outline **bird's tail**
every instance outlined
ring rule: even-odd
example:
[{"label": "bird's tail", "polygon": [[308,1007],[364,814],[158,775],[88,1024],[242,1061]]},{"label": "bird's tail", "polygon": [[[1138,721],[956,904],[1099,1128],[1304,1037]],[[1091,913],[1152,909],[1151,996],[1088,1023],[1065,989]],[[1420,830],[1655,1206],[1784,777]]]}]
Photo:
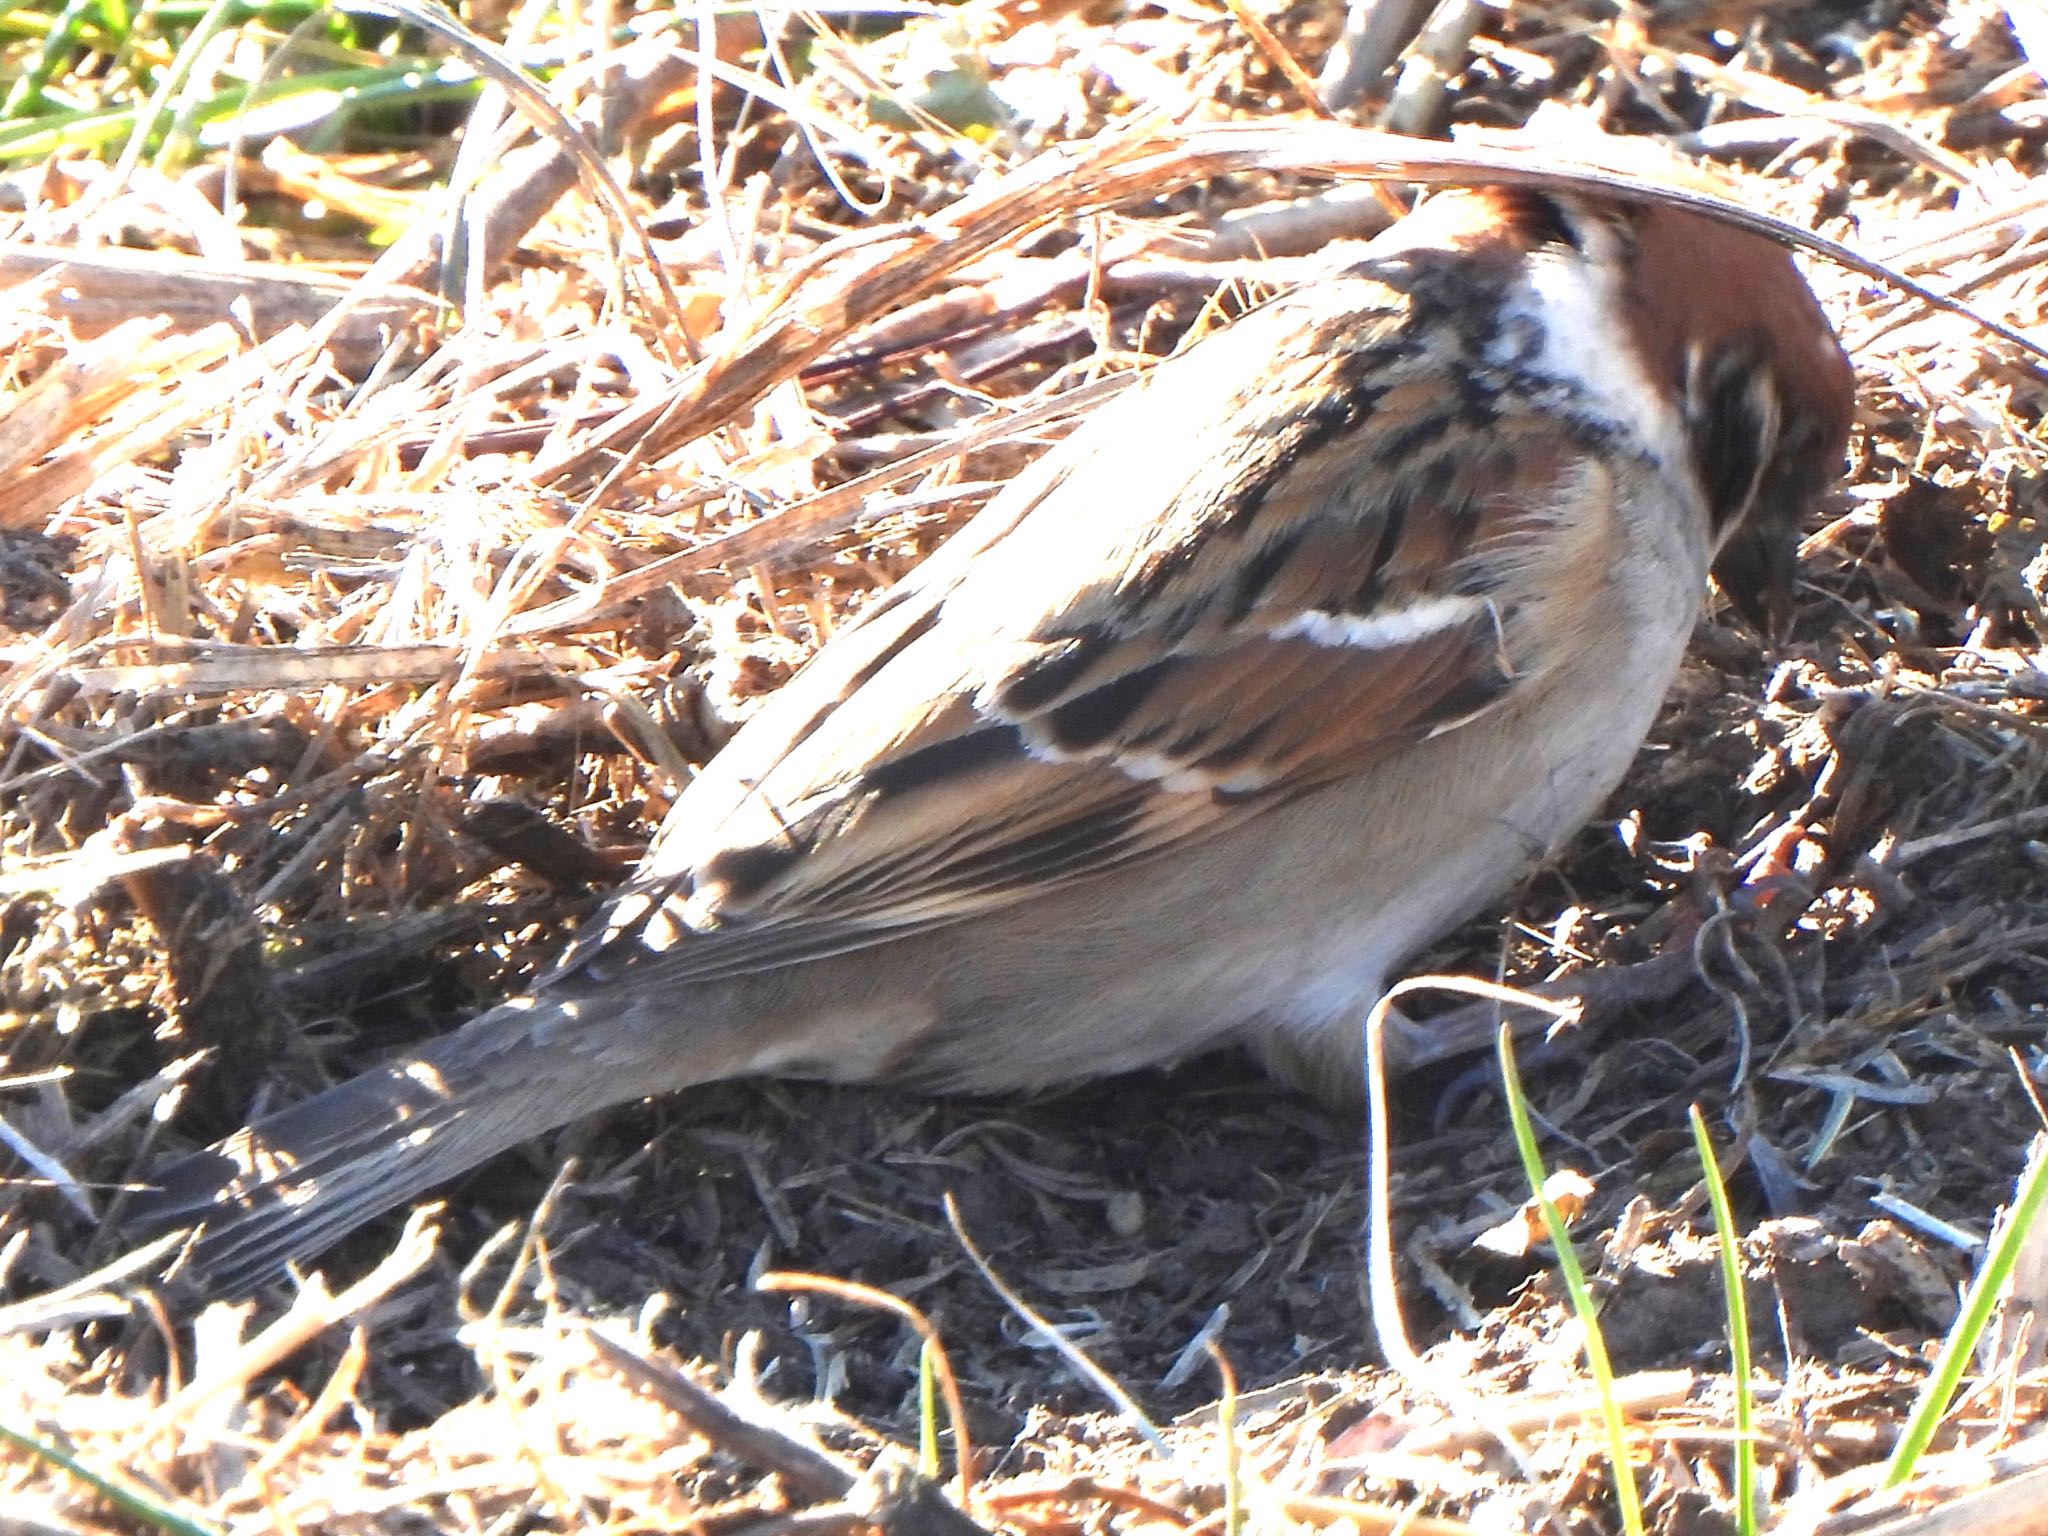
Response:
[{"label": "bird's tail", "polygon": [[632,1064],[592,1058],[590,1032],[558,1004],[526,999],[493,1010],[423,1049],[291,1106],[159,1172],[133,1208],[135,1225],[146,1235],[197,1228],[186,1254],[187,1271],[212,1294],[244,1294],[289,1262],[313,1257],[364,1223],[516,1145],[607,1106],[724,1074],[719,1072],[635,1071]]}]

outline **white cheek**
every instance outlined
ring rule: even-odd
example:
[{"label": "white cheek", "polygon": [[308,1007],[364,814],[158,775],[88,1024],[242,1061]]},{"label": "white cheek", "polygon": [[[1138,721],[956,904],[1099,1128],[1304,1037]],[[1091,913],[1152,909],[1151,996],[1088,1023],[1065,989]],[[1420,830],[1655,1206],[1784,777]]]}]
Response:
[{"label": "white cheek", "polygon": [[1538,370],[1579,390],[1596,413],[1628,437],[1666,473],[1690,485],[1692,479],[1679,412],[1667,392],[1653,383],[1619,321],[1619,298],[1611,274],[1613,253],[1596,250],[1592,259],[1573,253],[1537,252],[1531,259],[1526,277],[1509,302],[1518,318],[1541,329],[1542,342],[1536,358]]}]

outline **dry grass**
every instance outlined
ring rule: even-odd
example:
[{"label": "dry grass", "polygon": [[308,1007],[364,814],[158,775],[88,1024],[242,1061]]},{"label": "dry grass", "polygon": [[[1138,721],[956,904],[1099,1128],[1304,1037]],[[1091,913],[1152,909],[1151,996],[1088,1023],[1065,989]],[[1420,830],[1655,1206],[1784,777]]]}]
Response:
[{"label": "dry grass", "polygon": [[[276,1097],[357,1068],[530,977],[645,842],[682,781],[825,635],[1130,372],[1385,218],[1309,172],[1369,149],[1312,125],[1280,55],[1319,65],[1340,20],[1333,5],[1254,6],[1267,38],[1220,7],[973,4],[888,27],[769,22],[811,73],[786,87],[748,19],[720,28],[717,88],[689,43],[651,36],[564,78],[605,109],[666,286],[551,132],[507,133],[476,179],[449,154],[318,155],[279,140],[240,167],[241,194],[272,226],[243,236],[154,179],[56,163],[19,178],[0,311],[0,1124],[14,1160],[0,1198],[0,1420],[234,1531],[897,1529],[949,1522],[901,1466],[915,1431],[916,1331],[841,1299],[757,1294],[771,1267],[857,1278],[914,1302],[949,1348],[984,1455],[969,1514],[1020,1530],[1220,1529],[1233,1477],[1248,1521],[1275,1528],[1610,1528],[1574,1341],[1535,1257],[1474,1246],[1520,1199],[1497,1105],[1443,1082],[1416,1086],[1396,1154],[1397,1238],[1437,1370],[1488,1396],[1528,1450],[1523,1468],[1365,1362],[1357,1128],[1218,1064],[1025,1104],[949,1104],[785,1086],[723,1089],[586,1128],[455,1190],[441,1245],[385,1227],[344,1252],[356,1284],[176,1318],[117,1259],[122,1184]],[[2048,633],[2041,372],[1956,317],[1820,262],[1813,279],[1859,365],[1861,410],[1847,485],[1808,540],[1798,636],[1780,653],[1715,622],[1607,823],[1431,964],[1526,982],[1641,956],[1702,912],[1698,984],[1538,1088],[1562,1160],[1591,1176],[1600,1275],[1657,1530],[1725,1529],[1727,1386],[1684,1107],[1704,1101],[1740,1168],[1765,1372],[1764,1488],[1787,1529],[1829,1523],[1864,1496],[1969,1263],[1938,1223],[1981,1233],[2019,1165],[2048,1015]],[[1717,162],[1744,201],[1854,246],[2020,329],[2043,332],[2040,154],[2048,91],[1998,4],[1567,4],[1476,12],[1406,75],[1396,119],[1408,126],[1644,134]],[[2026,1477],[2040,1388],[2023,1338],[1961,1409],[1929,1489]],[[1106,1418],[992,1294],[939,1214],[949,1190],[998,1271],[1167,1421]],[[126,1529],[135,1523],[68,1471],[0,1452],[0,1531]],[[677,1413],[677,1363],[694,1358],[765,1441]],[[1244,1381],[1225,1455],[1208,1338]],[[453,283],[436,242],[452,226],[477,234]],[[837,1460],[825,1473],[776,1460],[812,1436]],[[452,171],[469,217],[441,217]],[[332,222],[291,233],[311,197]]]}]

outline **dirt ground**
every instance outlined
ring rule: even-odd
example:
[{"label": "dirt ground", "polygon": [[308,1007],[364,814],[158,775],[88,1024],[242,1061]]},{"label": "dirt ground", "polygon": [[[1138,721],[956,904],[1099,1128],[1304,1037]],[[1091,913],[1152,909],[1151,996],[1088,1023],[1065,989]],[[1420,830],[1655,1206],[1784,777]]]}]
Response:
[{"label": "dirt ground", "polygon": [[[279,383],[171,331],[66,331],[45,290],[11,292],[0,445],[38,381],[75,369],[69,433],[20,458],[0,514],[0,1094],[16,1162],[0,1195],[0,1419],[227,1530],[795,1530],[823,1504],[713,1436],[687,1434],[574,1350],[587,1320],[861,1464],[919,1435],[919,1334],[847,1296],[761,1290],[764,1272],[801,1271],[884,1290],[929,1318],[959,1379],[985,1485],[971,1509],[987,1527],[1097,1529],[1224,1523],[1212,1340],[1233,1373],[1248,1467],[1289,1495],[1263,1521],[1367,1529],[1366,1509],[1410,1509],[1498,1528],[1618,1529],[1598,1448],[1546,1431],[1523,1470],[1442,1431],[1423,1384],[1386,1374],[1365,1303],[1363,1124],[1222,1057],[1025,1101],[739,1083],[614,1113],[518,1151],[444,1191],[438,1251],[418,1274],[278,1351],[235,1352],[290,1310],[291,1287],[197,1321],[135,1276],[92,1278],[121,1254],[120,1187],[155,1164],[483,1007],[540,970],[652,834],[678,771],[703,760],[839,619],[938,540],[1046,434],[972,435],[983,416],[1131,366],[1243,302],[1261,269],[1187,234],[1319,189],[1304,179],[1248,174],[1055,224],[939,281],[805,360],[738,318],[854,220],[788,130],[718,97],[759,269],[735,279],[706,237],[693,117],[649,112],[632,185],[710,364],[646,350],[647,312],[611,309],[601,217],[573,196],[493,275],[486,306],[416,340],[403,380],[361,404],[348,344]],[[1547,1160],[1590,1181],[1577,1224],[1616,1367],[1647,1393],[1634,1422],[1655,1530],[1728,1530],[1728,1331],[1687,1108],[1704,1111],[1746,1231],[1769,1506],[1823,1527],[1889,1447],[2035,1132],[2048,1026],[2048,603],[2041,370],[1967,324],[1817,261],[1812,280],[1860,368],[1850,471],[1805,541],[1797,629],[1772,648],[1717,605],[1630,779],[1563,857],[1415,967],[1533,984],[1687,949],[1696,973],[1676,994],[1524,1050]],[[1994,4],[1588,4],[1483,11],[1411,127],[1517,128],[1566,116],[1713,161],[1749,201],[1853,244],[2023,330],[2043,331],[2039,149],[2048,97],[2017,16]],[[1130,129],[1145,113],[1296,114],[1287,76],[1222,8],[972,6],[839,44],[815,88],[821,122],[860,121],[891,157],[847,173],[926,217],[1048,146]],[[1549,1253],[1486,1242],[1527,1200],[1496,1075],[1481,1057],[1398,1084],[1392,1204],[1408,1328],[1440,1374],[1501,1405],[1581,1388],[1584,1362]],[[628,406],[707,378],[739,408],[655,443],[582,512],[611,461],[578,461]],[[36,1532],[134,1528],[104,1493],[19,1450],[0,1458],[0,1491]],[[2002,1451],[2040,1411],[2019,1357],[1987,1367],[1941,1444]],[[995,1292],[946,1216],[947,1198],[993,1270],[1163,1427],[1155,1444]],[[949,440],[947,468],[858,522],[818,497]],[[1258,13],[1313,71],[1343,18],[1306,0]],[[379,646],[381,672],[284,676],[278,654]],[[332,1256],[333,1288],[376,1267],[401,1231],[394,1216]],[[507,606],[516,561],[566,527],[586,542]],[[626,595],[595,618],[508,622],[611,584]],[[939,113],[964,92],[967,136],[887,117],[884,96]],[[633,586],[635,574],[751,528],[764,536]],[[772,384],[742,401],[740,358]]]}]

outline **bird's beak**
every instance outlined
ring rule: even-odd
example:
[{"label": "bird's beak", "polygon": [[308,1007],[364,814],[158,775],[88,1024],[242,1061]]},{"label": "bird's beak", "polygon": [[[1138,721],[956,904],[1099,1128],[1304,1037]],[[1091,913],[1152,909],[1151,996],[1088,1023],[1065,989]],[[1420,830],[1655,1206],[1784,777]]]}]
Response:
[{"label": "bird's beak", "polygon": [[1748,622],[1773,644],[1788,637],[1792,622],[1798,539],[1796,527],[1766,516],[1751,516],[1727,541],[1711,566],[1716,585]]}]

